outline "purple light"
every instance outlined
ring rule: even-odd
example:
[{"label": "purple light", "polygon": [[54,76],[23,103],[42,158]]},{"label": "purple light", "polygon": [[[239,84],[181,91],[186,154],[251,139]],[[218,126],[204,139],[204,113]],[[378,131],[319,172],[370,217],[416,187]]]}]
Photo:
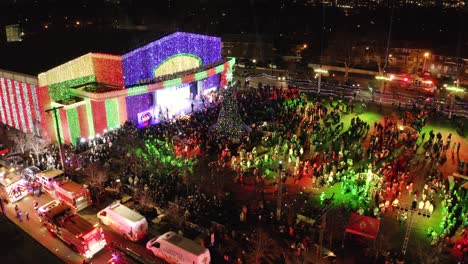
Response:
[{"label": "purple light", "polygon": [[122,56],[122,63],[124,78],[124,85],[128,86],[136,84],[138,80],[153,78],[154,70],[163,62],[168,58],[174,55],[183,53],[195,55],[201,59],[203,65],[209,64],[221,60],[221,38],[190,33],[177,32],[127,53]]}]

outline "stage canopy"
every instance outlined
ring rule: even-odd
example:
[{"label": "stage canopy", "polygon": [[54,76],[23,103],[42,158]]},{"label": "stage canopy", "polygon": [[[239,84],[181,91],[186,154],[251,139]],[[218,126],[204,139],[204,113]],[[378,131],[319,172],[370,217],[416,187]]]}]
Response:
[{"label": "stage canopy", "polygon": [[345,231],[348,233],[351,233],[373,239],[376,239],[379,230],[380,224],[380,220],[375,218],[365,216],[354,213],[352,213],[352,214],[349,221]]}]

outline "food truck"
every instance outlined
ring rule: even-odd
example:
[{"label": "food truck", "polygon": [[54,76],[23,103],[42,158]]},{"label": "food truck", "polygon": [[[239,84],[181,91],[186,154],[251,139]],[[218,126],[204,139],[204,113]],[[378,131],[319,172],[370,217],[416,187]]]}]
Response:
[{"label": "food truck", "polygon": [[98,223],[92,224],[74,212],[73,208],[68,205],[57,200],[54,200],[38,208],[39,220],[46,226],[48,230],[84,257],[88,259],[93,257],[98,252],[106,246],[106,240],[102,228],[98,227]]},{"label": "food truck", "polygon": [[27,182],[19,175],[14,171],[7,170],[5,167],[0,167],[0,197],[5,200],[12,203],[16,202],[28,195]]}]

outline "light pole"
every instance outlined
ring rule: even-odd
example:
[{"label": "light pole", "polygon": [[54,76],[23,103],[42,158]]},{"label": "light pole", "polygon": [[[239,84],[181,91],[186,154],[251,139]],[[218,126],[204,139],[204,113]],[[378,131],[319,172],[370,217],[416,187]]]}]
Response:
[{"label": "light pole", "polygon": [[[321,90],[320,92],[321,88],[321,78],[322,74],[323,73],[319,72],[318,81],[318,94],[320,94]],[[320,66],[321,68],[321,63]]]},{"label": "light pole", "polygon": [[277,188],[278,188],[277,192],[277,205],[276,216],[278,222],[281,218],[282,200],[282,177],[283,163],[280,159],[278,167],[278,178],[279,180]]},{"label": "light pole", "polygon": [[45,110],[45,112],[50,113],[48,112],[53,112],[54,118],[55,120],[57,137],[59,149],[59,153],[62,170],[65,171],[64,160],[62,145],[60,132],[59,127],[59,123],[57,114],[57,110],[58,110],[64,107],[63,106],[59,106],[57,107],[53,107],[49,109]]},{"label": "light pole", "polygon": [[322,65],[320,63],[320,68],[318,69],[313,70],[317,73],[318,73],[318,92],[320,95],[321,85],[321,78],[322,74],[328,74],[328,71],[321,68]]},{"label": "light pole", "polygon": [[[324,33],[325,25],[325,6],[322,0],[322,21],[321,36],[320,49],[320,53],[319,62],[320,66],[319,67],[321,71],[322,65],[322,56],[324,43],[324,39],[325,31]],[[321,77],[322,73],[319,73],[318,86],[317,92],[320,94],[321,86]]]},{"label": "light pole", "polygon": [[422,55],[424,56],[423,67],[423,74],[426,69],[426,59],[429,57],[430,53],[428,52],[426,52]]},{"label": "light pole", "polygon": [[391,1],[391,9],[389,26],[387,38],[386,48],[385,55],[385,63],[384,65],[383,72],[385,72],[387,68],[388,64],[389,56],[389,51],[390,43],[392,32],[393,19],[394,9],[394,1]]}]

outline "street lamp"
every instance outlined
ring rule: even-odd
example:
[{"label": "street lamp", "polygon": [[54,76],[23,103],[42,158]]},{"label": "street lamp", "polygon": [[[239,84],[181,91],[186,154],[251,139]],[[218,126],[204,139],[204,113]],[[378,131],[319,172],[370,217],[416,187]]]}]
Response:
[{"label": "street lamp", "polygon": [[321,68],[322,65],[320,63],[320,68],[316,69],[314,69],[314,71],[316,74],[317,75],[318,73],[318,79],[319,77],[318,82],[318,94],[320,94],[321,88],[321,80],[322,74],[328,74],[328,71]]},{"label": "street lamp", "polygon": [[422,55],[424,56],[423,67],[423,71],[425,71],[426,59],[429,57],[430,53],[428,52],[426,52]]}]

